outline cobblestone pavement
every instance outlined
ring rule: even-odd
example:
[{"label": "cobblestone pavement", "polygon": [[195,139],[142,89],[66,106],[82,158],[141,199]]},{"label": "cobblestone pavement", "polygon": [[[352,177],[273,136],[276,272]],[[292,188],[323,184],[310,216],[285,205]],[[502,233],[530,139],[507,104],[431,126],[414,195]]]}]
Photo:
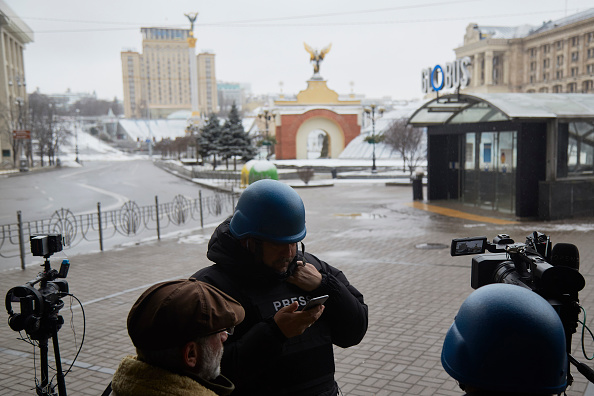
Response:
[{"label": "cobblestone pavement", "polygon": [[[548,234],[554,242],[575,243],[580,250],[582,274],[586,277],[586,287],[579,296],[586,311],[594,312],[594,268],[594,219],[551,222],[520,222],[516,224],[500,225],[441,215],[411,207],[411,186],[387,186],[380,181],[373,183],[339,184],[329,187],[297,189],[306,204],[308,234],[305,241],[307,250],[342,270],[348,278],[364,295],[369,308],[369,329],[365,338],[359,345],[346,349],[336,348],[337,379],[344,395],[461,395],[460,389],[441,367],[440,356],[443,339],[461,303],[472,290],[470,286],[471,257],[449,257],[449,245],[452,238],[485,235],[490,239],[500,233],[508,233],[519,243],[531,232],[537,230]],[[209,263],[205,256],[207,241],[214,228],[212,224],[188,238],[162,240],[100,253],[70,257],[71,265],[68,281],[71,291],[83,304],[87,324],[83,348],[66,380],[67,392],[72,395],[100,395],[123,356],[135,353],[126,330],[126,317],[133,302],[150,285],[163,280],[187,277]],[[6,325],[7,315],[2,309],[0,332],[0,395],[34,395],[35,364],[39,378],[39,350],[24,342]],[[82,311],[76,302],[67,298],[61,312],[66,322],[59,332],[60,353],[67,369],[83,337]],[[0,278],[0,291],[3,297],[8,290],[36,277],[40,267],[32,266],[24,270],[4,271]],[[583,395],[588,393],[586,380],[573,368],[576,380],[567,395]],[[579,334],[573,337],[573,354],[581,361],[585,361],[578,347]],[[52,259],[52,267],[57,268],[64,254],[58,253]],[[594,354],[594,342],[587,340],[586,350]]]}]

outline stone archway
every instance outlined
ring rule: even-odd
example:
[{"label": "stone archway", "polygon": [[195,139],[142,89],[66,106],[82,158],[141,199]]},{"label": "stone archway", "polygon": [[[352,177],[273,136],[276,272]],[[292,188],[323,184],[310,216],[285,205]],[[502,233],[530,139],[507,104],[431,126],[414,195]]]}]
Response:
[{"label": "stone archway", "polygon": [[329,158],[337,158],[349,142],[359,135],[360,131],[359,119],[357,114],[341,114],[325,109],[316,108],[308,111],[302,114],[280,114],[280,124],[277,124],[276,133],[277,142],[276,149],[276,159],[307,159],[307,139],[309,132],[319,128],[328,134],[329,142]]},{"label": "stone archway", "polygon": [[276,122],[275,135],[277,142],[275,147],[276,159],[307,159],[307,140],[309,132],[318,129],[324,131],[328,136],[328,158],[337,158],[347,145],[360,134],[361,126],[361,102],[353,97],[348,100],[339,99],[339,95],[327,87],[325,80],[308,80],[308,88],[298,93],[296,99],[282,99],[274,101],[277,113],[275,118]]}]

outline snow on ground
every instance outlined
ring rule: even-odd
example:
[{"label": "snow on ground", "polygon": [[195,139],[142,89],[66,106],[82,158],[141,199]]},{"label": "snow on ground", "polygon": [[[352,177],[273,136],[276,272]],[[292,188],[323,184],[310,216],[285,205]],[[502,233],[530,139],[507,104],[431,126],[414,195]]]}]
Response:
[{"label": "snow on ground", "polygon": [[[67,141],[60,145],[58,157],[62,165],[76,167],[81,165],[76,162],[76,147],[78,143],[78,154],[79,162],[90,161],[127,161],[142,158],[146,158],[146,156],[125,153],[113,147],[99,139],[85,132],[80,132],[76,135],[67,137]],[[39,159],[35,158],[36,162]]]}]

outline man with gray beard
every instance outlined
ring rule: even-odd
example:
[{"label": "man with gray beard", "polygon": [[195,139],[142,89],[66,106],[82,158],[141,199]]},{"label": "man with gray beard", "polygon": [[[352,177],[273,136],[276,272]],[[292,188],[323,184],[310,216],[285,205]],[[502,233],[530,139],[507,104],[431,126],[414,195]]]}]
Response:
[{"label": "man with gray beard", "polygon": [[112,383],[114,396],[153,396],[168,395],[172,396],[195,395],[205,396],[228,395],[234,390],[234,384],[220,374],[220,364],[223,353],[223,344],[234,329],[244,318],[246,312],[237,301],[213,286],[193,279],[162,282],[152,286],[141,295],[132,308],[128,317],[128,333],[137,351],[137,356],[129,356],[123,359],[114,375]]}]

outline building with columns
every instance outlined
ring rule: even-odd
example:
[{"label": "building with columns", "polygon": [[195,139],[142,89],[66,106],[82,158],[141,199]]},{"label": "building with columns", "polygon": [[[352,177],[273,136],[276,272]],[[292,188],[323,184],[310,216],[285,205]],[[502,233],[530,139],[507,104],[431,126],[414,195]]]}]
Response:
[{"label": "building with columns", "polygon": [[422,87],[427,94],[430,89],[453,88],[460,92],[439,93],[416,110],[408,121],[409,125],[427,128],[427,200],[454,200],[464,205],[508,214],[525,219],[553,220],[576,217],[592,217],[594,213],[594,8],[556,21],[545,22],[541,27],[490,27],[471,24],[467,27],[463,46],[456,48],[456,62],[422,71]]},{"label": "building with columns", "polygon": [[4,114],[0,118],[0,149],[1,157],[0,166],[5,167],[12,167],[21,154],[25,156],[26,147],[30,147],[30,139],[13,139],[13,131],[26,129],[26,122],[27,100],[24,58],[23,54],[26,44],[33,42],[34,38],[32,29],[17,16],[4,2],[0,0],[0,58],[2,66],[0,70],[0,111]]},{"label": "building with columns", "polygon": [[471,83],[460,91],[468,94],[477,93],[498,93],[511,92],[534,93],[594,93],[593,83],[594,79],[594,8],[554,21],[549,21],[538,27],[524,25],[515,27],[482,26],[475,23],[469,24],[464,35],[464,45],[454,49],[457,60],[468,56],[472,62],[469,68]]},{"label": "building with columns", "polygon": [[194,55],[194,47],[190,47],[190,38],[195,44],[191,29],[176,29],[152,27],[141,29],[143,39],[142,44],[142,54],[132,50],[121,51],[124,100],[124,110],[126,118],[163,118],[179,110],[192,110],[192,94],[191,57],[195,57],[198,67],[197,75],[193,77],[198,85],[198,102],[200,111],[203,115],[217,110],[217,103],[215,65],[215,55],[211,53]]}]

